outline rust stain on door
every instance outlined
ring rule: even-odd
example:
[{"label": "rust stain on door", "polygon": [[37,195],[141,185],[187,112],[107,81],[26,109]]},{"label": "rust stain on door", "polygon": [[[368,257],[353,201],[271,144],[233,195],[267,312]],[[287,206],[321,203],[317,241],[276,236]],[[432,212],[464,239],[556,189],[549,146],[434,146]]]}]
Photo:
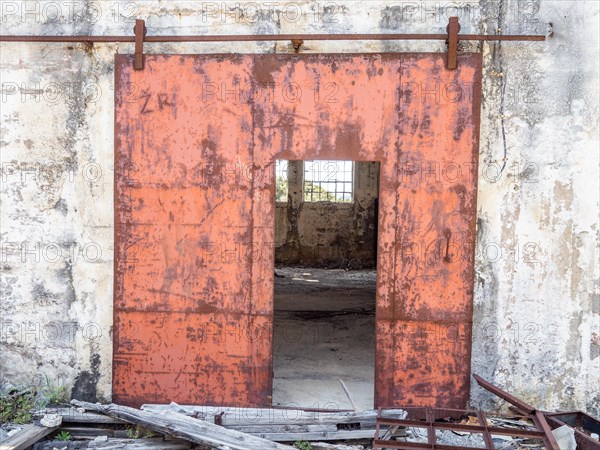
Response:
[{"label": "rust stain on door", "polygon": [[124,404],[171,401],[200,404],[269,405],[272,386],[272,324],[274,236],[274,159],[336,159],[381,162],[377,297],[376,405],[380,406],[407,405],[466,407],[469,389],[475,219],[481,60],[478,54],[461,54],[457,71],[446,71],[442,54],[363,55],[209,55],[177,56],[147,55],[145,71],[133,72],[131,56],[116,57],[115,201],[115,321],[113,399]]}]

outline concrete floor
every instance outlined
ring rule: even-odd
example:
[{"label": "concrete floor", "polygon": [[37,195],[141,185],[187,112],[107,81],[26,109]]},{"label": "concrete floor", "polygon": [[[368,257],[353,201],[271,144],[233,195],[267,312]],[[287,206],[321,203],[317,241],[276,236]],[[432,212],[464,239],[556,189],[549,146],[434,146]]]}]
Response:
[{"label": "concrete floor", "polygon": [[277,268],[275,272],[285,277],[275,277],[274,363],[274,382],[273,405],[352,410],[352,406],[339,380],[344,382],[357,407],[361,409],[372,409],[374,402],[375,314],[375,294],[376,274],[375,270],[359,270],[351,271],[307,268]]}]

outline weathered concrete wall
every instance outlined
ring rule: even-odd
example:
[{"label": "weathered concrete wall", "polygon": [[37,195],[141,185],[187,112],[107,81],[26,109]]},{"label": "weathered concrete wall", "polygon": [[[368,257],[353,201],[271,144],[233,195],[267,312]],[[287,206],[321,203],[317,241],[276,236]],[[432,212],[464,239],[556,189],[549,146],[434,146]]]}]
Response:
[{"label": "weathered concrete wall", "polygon": [[[598,210],[599,206],[598,3],[593,1],[485,0],[470,2],[369,1],[285,2],[29,1],[0,1],[2,34],[131,34],[134,18],[145,18],[151,34],[442,32],[450,15],[460,15],[463,33],[546,33],[551,21],[555,36],[546,43],[489,43],[464,46],[484,53],[484,67],[473,349],[472,370],[542,408],[580,408],[600,415],[600,319]],[[0,191],[1,289],[1,381],[15,383],[36,382],[44,375],[67,384],[78,397],[106,400],[110,398],[113,255],[113,54],[132,52],[132,45],[5,44],[0,45],[2,94],[0,135],[2,174]],[[303,52],[442,51],[443,42],[309,42]],[[292,52],[291,43],[256,43],[148,45],[149,51],[173,53]],[[489,394],[473,386],[472,404],[490,407],[497,405]]]},{"label": "weathered concrete wall", "polygon": [[303,200],[303,192],[302,161],[289,161],[288,202],[276,202],[275,217],[275,264],[300,265],[311,267],[328,267],[357,269],[375,267],[376,245],[376,202],[378,190],[379,164],[374,162],[355,162],[353,201],[349,203],[327,202],[309,202]]},{"label": "weathered concrete wall", "polygon": [[[528,2],[533,14],[518,15],[510,3],[500,1],[483,4],[481,26],[489,32],[500,26],[504,32],[525,33],[543,29],[548,21],[554,25],[554,37],[544,45],[519,44],[485,47],[484,94],[482,113],[478,227],[478,256],[476,260],[476,292],[473,361],[473,370],[507,387],[526,400],[547,409],[581,408],[600,414],[600,338],[599,334],[600,308],[598,253],[599,170],[598,149],[598,4],[591,2]],[[473,401],[486,403],[487,394],[473,388]],[[492,248],[496,243],[501,253],[497,258]]]}]

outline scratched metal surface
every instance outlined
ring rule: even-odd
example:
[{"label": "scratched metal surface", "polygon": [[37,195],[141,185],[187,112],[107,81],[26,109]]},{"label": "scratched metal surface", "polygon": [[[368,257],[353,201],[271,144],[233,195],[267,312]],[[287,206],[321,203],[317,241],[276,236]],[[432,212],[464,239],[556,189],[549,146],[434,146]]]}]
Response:
[{"label": "scratched metal surface", "polygon": [[346,159],[381,162],[377,305],[376,405],[380,406],[407,405],[466,407],[469,387],[476,194],[481,59],[478,54],[460,54],[458,71],[446,71],[443,54],[373,54],[369,55],[147,55],[145,71],[133,71],[131,56],[116,57],[115,140],[115,266],[113,398],[116,402],[133,405],[174,401],[193,404],[270,405],[272,386],[272,317],[274,238],[274,159]]}]

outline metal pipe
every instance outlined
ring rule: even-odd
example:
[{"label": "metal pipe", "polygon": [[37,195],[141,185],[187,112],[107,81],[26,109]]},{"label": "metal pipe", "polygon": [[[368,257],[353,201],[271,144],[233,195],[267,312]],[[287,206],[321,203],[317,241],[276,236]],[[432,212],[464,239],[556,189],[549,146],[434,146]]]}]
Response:
[{"label": "metal pipe", "polygon": [[[144,41],[150,43],[155,42],[159,43],[176,42],[243,42],[303,40],[308,41],[330,41],[345,40],[349,41],[366,40],[443,40],[447,40],[447,34],[276,34],[271,35],[201,35],[179,36],[168,35],[162,36],[145,36]],[[90,42],[106,43],[129,42],[135,42],[135,36],[52,36],[0,35],[0,42],[62,42],[67,43]],[[547,36],[541,35],[489,35],[459,34],[459,40],[464,41],[545,41]]]}]

